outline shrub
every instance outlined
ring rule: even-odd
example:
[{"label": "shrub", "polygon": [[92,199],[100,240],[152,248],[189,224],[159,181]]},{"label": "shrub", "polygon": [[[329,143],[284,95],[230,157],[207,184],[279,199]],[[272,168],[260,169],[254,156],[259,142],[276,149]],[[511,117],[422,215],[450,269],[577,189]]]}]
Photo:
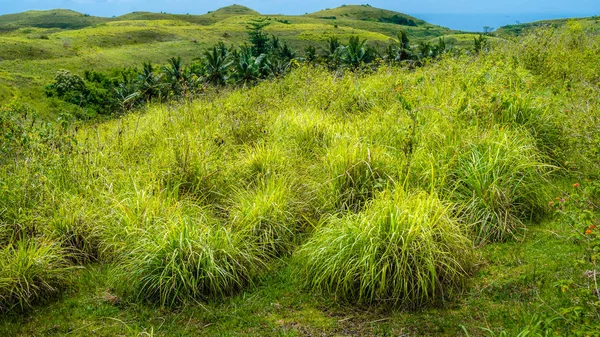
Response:
[{"label": "shrub", "polygon": [[299,250],[297,257],[302,269],[302,276],[306,285],[315,290],[334,295],[339,298],[354,303],[370,304],[375,302],[412,308],[444,299],[454,291],[464,287],[472,262],[471,244],[459,222],[451,216],[449,206],[440,201],[436,196],[424,193],[409,194],[401,191],[383,193],[380,197],[372,201],[364,211],[358,214],[350,214],[340,218],[330,218],[317,230],[312,238]]},{"label": "shrub", "polygon": [[79,263],[94,261],[99,258],[99,252],[100,236],[98,223],[99,219],[94,212],[93,204],[86,202],[84,198],[78,197],[63,197],[64,203],[60,205],[51,205],[58,208],[51,211],[51,215],[48,216],[48,220],[43,229],[44,236],[60,243],[69,254],[70,258]]},{"label": "shrub", "polygon": [[286,172],[286,169],[289,169],[289,164],[292,159],[281,146],[272,144],[268,146],[263,143],[261,143],[254,146],[246,146],[245,157],[241,163],[241,174],[244,181],[255,183],[278,175]]},{"label": "shrub", "polygon": [[46,241],[22,240],[12,243],[0,249],[0,312],[24,310],[37,301],[46,299],[55,294],[68,283],[69,275],[68,271],[70,268],[65,258],[66,254],[60,245]]}]

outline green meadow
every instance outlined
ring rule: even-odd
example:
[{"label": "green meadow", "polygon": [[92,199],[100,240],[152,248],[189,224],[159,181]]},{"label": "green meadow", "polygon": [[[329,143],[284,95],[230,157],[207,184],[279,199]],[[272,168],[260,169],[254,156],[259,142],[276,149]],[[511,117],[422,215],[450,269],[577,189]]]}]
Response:
[{"label": "green meadow", "polygon": [[600,33],[593,17],[540,27],[503,28],[489,36],[453,31],[398,13],[365,6],[344,6],[301,16],[261,15],[238,5],[199,16],[136,12],[118,18],[98,18],[63,10],[0,16],[0,98],[7,103],[0,108],[0,336],[599,336],[600,292],[597,281],[600,250]]}]

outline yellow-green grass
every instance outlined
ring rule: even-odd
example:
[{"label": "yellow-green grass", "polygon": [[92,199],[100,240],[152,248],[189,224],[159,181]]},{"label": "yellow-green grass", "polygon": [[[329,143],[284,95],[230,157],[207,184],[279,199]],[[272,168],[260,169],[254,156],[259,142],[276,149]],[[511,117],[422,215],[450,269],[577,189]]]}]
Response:
[{"label": "yellow-green grass", "polygon": [[[229,45],[241,45],[247,41],[246,25],[248,21],[264,16],[242,6],[229,6],[204,15],[180,15],[138,12],[110,19],[92,17],[70,11],[40,11],[0,16],[0,22],[13,27],[0,34],[0,71],[8,75],[0,77],[0,99],[7,101],[14,97],[32,104],[44,116],[50,116],[68,107],[61,103],[46,100],[42,92],[43,86],[51,82],[58,69],[66,69],[81,75],[85,70],[107,71],[113,69],[132,66],[139,67],[142,61],[163,64],[170,56],[181,56],[187,62],[201,55],[202,50],[221,41]],[[354,16],[344,16],[335,20],[321,19],[315,15],[298,16],[266,15],[272,19],[265,31],[280,38],[301,54],[304,47],[310,44],[325,49],[325,41],[331,36],[338,36],[343,43],[355,35],[368,40],[372,45],[384,46],[402,30],[406,30],[414,43],[449,33],[448,29],[419,22],[418,27],[404,26],[388,23],[362,20]],[[398,13],[365,7],[370,19],[380,15],[390,15]],[[58,23],[51,27],[43,23],[53,20]]]},{"label": "yellow-green grass", "polygon": [[45,11],[29,11],[21,13],[4,15],[0,16],[0,32],[5,31],[10,31],[22,28],[28,28],[32,27],[43,28],[74,29],[78,29],[110,20],[106,18],[95,17],[76,12],[71,10],[56,9]]},{"label": "yellow-green grass", "polygon": [[596,33],[600,31],[600,16],[591,16],[593,17],[582,18],[560,19],[548,20],[544,20],[528,23],[509,25],[498,28],[494,33],[494,35],[505,37],[512,37],[524,35],[542,27],[550,27],[554,29],[564,27],[570,22],[575,22],[581,25],[585,29]]},{"label": "yellow-green grass", "polygon": [[408,19],[414,20],[417,25],[424,25],[428,24],[424,21],[408,15],[388,10],[376,8],[368,5],[345,5],[331,9],[327,9],[308,14],[306,15],[321,18],[325,17],[330,18],[336,17],[337,18],[347,18],[357,20],[370,21],[377,21],[380,19],[390,17],[394,15],[399,15]]},{"label": "yellow-green grass", "polygon": [[[6,153],[0,173],[0,245],[27,237],[49,240],[68,253],[70,263],[87,269],[71,272],[77,283],[64,293],[64,299],[45,307],[34,307],[28,317],[8,316],[1,319],[0,328],[12,335],[53,330],[58,333],[86,334],[105,325],[101,333],[196,335],[405,334],[443,336],[459,335],[463,324],[471,334],[486,335],[479,326],[516,334],[533,319],[531,311],[552,319],[560,310],[581,304],[578,293],[591,289],[584,272],[594,268],[579,230],[549,218],[527,215],[547,210],[549,199],[540,191],[567,198],[574,191],[556,188],[575,179],[598,177],[598,98],[597,81],[600,63],[595,57],[600,47],[597,37],[573,29],[556,33],[551,40],[536,36],[475,55],[447,56],[415,69],[383,67],[366,73],[331,73],[320,67],[301,66],[285,77],[247,88],[210,90],[195,100],[156,105],[107,122],[49,131],[44,124],[14,123],[29,142],[1,150]],[[475,186],[481,181],[494,183],[489,192],[500,192],[500,199],[459,189],[460,184]],[[472,228],[492,225],[491,233],[508,228],[504,236],[492,235],[481,241]],[[564,332],[577,327],[575,317],[557,319]],[[452,293],[441,306],[431,306],[431,294]],[[544,61],[530,57],[540,46],[548,46]],[[360,262],[358,270],[346,264],[339,251]],[[512,231],[513,212],[518,212],[520,232]],[[452,240],[446,243],[440,228],[450,229]],[[471,248],[479,256],[472,274]],[[594,317],[593,306],[586,304],[585,317]],[[557,168],[554,174],[539,169],[551,164]],[[493,217],[498,205],[508,216]],[[419,312],[398,311],[403,303]],[[360,307],[375,302],[384,306]],[[13,133],[1,136],[14,141]],[[421,287],[409,287],[415,279]],[[122,48],[135,51],[136,44]]]},{"label": "yellow-green grass", "polygon": [[[438,44],[439,38],[443,38],[447,45],[451,45],[457,48],[467,50],[473,50],[474,40],[475,39],[479,38],[480,34],[466,33],[452,33],[433,38],[427,41],[432,44]],[[485,36],[489,44],[500,43],[505,40],[503,38],[493,36]]]}]

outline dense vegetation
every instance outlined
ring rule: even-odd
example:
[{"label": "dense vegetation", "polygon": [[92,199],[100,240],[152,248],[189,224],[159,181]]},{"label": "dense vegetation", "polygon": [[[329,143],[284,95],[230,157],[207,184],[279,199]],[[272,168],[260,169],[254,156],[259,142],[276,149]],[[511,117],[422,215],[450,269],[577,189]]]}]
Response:
[{"label": "dense vegetation", "polygon": [[[262,79],[278,78],[288,73],[291,69],[304,63],[314,66],[324,66],[330,70],[374,71],[383,64],[416,67],[450,52],[458,52],[441,37],[435,46],[427,42],[422,42],[417,46],[411,46],[407,33],[403,31],[382,50],[376,48],[367,44],[367,40],[360,40],[359,36],[351,36],[347,44],[343,44],[335,37],[329,37],[326,48],[320,53],[315,45],[307,45],[302,56],[275,35],[270,36],[263,30],[271,24],[268,17],[249,21],[247,26],[248,42],[240,47],[228,47],[222,42],[207,49],[189,65],[185,65],[180,57],[171,57],[166,66],[158,67],[150,63],[144,63],[141,69],[131,68],[115,71],[112,75],[86,70],[83,78],[67,71],[59,71],[53,82],[46,87],[46,96],[55,97],[80,108],[75,110],[75,116],[81,118],[90,118],[99,115],[112,115],[121,113],[144,104],[196,96],[209,89],[221,88],[227,85],[244,86],[253,85]],[[478,53],[487,48],[487,40],[481,36],[474,40],[473,52]]]},{"label": "dense vegetation", "polygon": [[597,283],[599,175],[600,40],[597,32],[584,30],[576,21],[560,29],[540,29],[513,42],[506,41],[487,48],[483,38],[476,39],[470,52],[445,53],[442,40],[426,54],[421,47],[412,48],[404,33],[380,57],[357,36],[344,45],[333,36],[325,54],[308,47],[300,61],[291,46],[264,32],[266,20],[248,23],[249,45],[232,48],[220,43],[205,50],[196,63],[186,64],[175,56],[161,69],[150,63],[112,75],[89,70],[82,76],[62,70],[45,93],[81,108],[117,115],[100,123],[80,123],[69,112],[58,115],[52,123],[18,100],[1,108],[0,126],[0,330],[10,335],[46,334],[209,335],[306,335],[310,334],[411,335],[566,335],[592,336],[598,334],[598,288]]}]

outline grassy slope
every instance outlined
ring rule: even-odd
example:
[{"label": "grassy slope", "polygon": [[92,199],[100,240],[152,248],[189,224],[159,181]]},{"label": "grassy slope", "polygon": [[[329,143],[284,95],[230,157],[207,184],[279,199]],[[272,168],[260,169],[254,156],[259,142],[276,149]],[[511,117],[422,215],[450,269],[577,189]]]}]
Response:
[{"label": "grassy slope", "polygon": [[498,28],[493,34],[502,37],[513,37],[522,35],[532,31],[537,28],[542,27],[560,28],[567,25],[569,21],[580,23],[585,30],[600,31],[600,17],[594,15],[594,17],[570,19],[565,19],[545,20],[528,23],[509,25]]},{"label": "grassy slope", "polygon": [[[111,19],[92,17],[70,11],[42,11],[0,16],[0,27],[7,27],[5,33],[0,33],[0,99],[6,101],[14,97],[24,98],[41,112],[57,110],[45,100],[41,88],[51,80],[58,69],[70,70],[81,74],[84,70],[93,69],[103,71],[114,68],[128,66],[139,66],[142,60],[157,63],[164,63],[168,57],[179,55],[187,61],[199,56],[203,49],[219,41],[236,45],[246,42],[246,21],[261,17],[257,12],[242,6],[230,6],[202,15],[181,15],[138,12]],[[406,29],[414,42],[448,34],[448,29],[419,22],[418,27],[401,26],[394,24],[360,20],[350,16],[334,20],[319,19],[312,16],[287,16],[275,15],[266,32],[279,36],[294,48],[300,49],[307,44],[324,42],[329,36],[338,36],[343,42],[353,35],[357,35],[374,43],[383,45],[401,29]],[[380,10],[365,7],[358,7],[373,18]],[[47,22],[55,22],[55,26],[49,28]],[[387,16],[395,12],[383,11]],[[288,24],[274,20],[287,20]],[[353,7],[339,9],[346,10]]]},{"label": "grassy slope", "polygon": [[512,337],[536,314],[552,313],[552,308],[559,306],[566,297],[556,296],[558,290],[551,285],[560,279],[574,277],[581,282],[581,276],[572,263],[582,252],[580,248],[563,239],[571,234],[564,226],[548,222],[531,228],[523,242],[488,245],[481,253],[483,265],[472,281],[472,288],[462,299],[443,309],[426,309],[416,312],[391,311],[379,308],[352,307],[336,304],[332,299],[298,291],[292,268],[283,265],[263,279],[259,285],[220,303],[215,302],[186,308],[182,311],[158,310],[150,306],[115,302],[106,280],[109,276],[109,268],[97,266],[78,272],[76,287],[61,300],[46,307],[36,309],[27,315],[0,320],[0,330],[12,336],[73,334],[79,337],[94,333],[99,336],[122,334],[129,336],[141,336],[140,332],[154,332],[154,336],[245,336],[250,335],[273,336],[395,336],[399,335],[418,336],[464,336],[459,325],[464,325],[472,336],[490,336],[479,328],[489,328],[496,332],[504,330]]},{"label": "grassy slope", "polygon": [[22,28],[28,28],[32,27],[37,28],[74,29],[79,29],[110,20],[106,18],[95,17],[69,10],[55,9],[57,10],[39,11],[29,11],[21,13],[4,15],[0,16],[0,32],[16,30]]},{"label": "grassy slope", "polygon": [[[507,45],[505,50],[487,56],[446,60],[414,71],[385,69],[369,76],[334,78],[329,74],[304,68],[279,81],[262,83],[257,88],[229,91],[175,107],[153,106],[147,111],[80,131],[81,146],[90,152],[77,153],[67,165],[77,184],[62,191],[52,191],[55,201],[61,202],[63,194],[99,198],[88,210],[98,226],[111,226],[113,213],[133,214],[130,221],[137,223],[136,202],[146,203],[145,188],[160,181],[176,164],[170,153],[180,145],[191,144],[204,154],[210,154],[214,141],[220,139],[223,158],[222,175],[247,167],[252,151],[264,148],[282,151],[284,165],[293,165],[292,173],[311,180],[310,170],[322,164],[323,154],[335,147],[335,142],[366,143],[384,158],[394,158],[401,151],[397,138],[407,118],[396,97],[395,89],[412,103],[419,114],[418,149],[411,187],[427,181],[429,165],[439,165],[438,156],[460,144],[481,138],[488,132],[489,112],[508,107],[497,101],[514,102],[523,111],[542,111],[559,125],[568,125],[572,139],[588,139],[578,133],[589,127],[591,132],[597,124],[585,122],[598,109],[597,91],[584,91],[600,64],[590,55],[572,50],[573,59],[561,59],[563,53],[552,54],[559,59],[541,64],[546,67],[556,64],[567,67],[568,85],[560,81],[561,69],[548,68],[538,76],[517,63],[529,49],[525,46]],[[461,334],[463,324],[473,336],[489,335],[478,328],[484,327],[514,335],[536,315],[554,315],[556,310],[569,301],[569,290],[563,294],[555,284],[570,278],[577,284],[585,283],[582,267],[573,261],[581,259],[583,246],[574,243],[570,226],[548,220],[529,227],[521,241],[491,244],[479,250],[480,264],[467,293],[442,308],[431,308],[416,312],[389,311],[384,309],[350,307],[335,303],[335,298],[304,293],[296,282],[294,259],[282,258],[256,285],[222,301],[193,305],[181,310],[165,310],[115,297],[110,282],[114,265],[93,265],[74,273],[75,285],[60,300],[20,316],[5,317],[0,322],[0,330],[9,335],[110,335],[121,334],[136,336],[143,332],[159,335],[289,336],[300,335],[367,335],[455,336]],[[317,144],[301,157],[294,155],[298,148],[287,143],[312,130],[321,131],[332,144]],[[179,210],[175,203],[155,212]],[[557,195],[565,195],[569,189],[556,190]],[[515,126],[504,125],[500,129],[507,131]],[[567,153],[577,157],[579,149]],[[571,145],[586,147],[577,140]],[[95,218],[94,213],[108,216]],[[87,223],[85,213],[81,222]]]}]

